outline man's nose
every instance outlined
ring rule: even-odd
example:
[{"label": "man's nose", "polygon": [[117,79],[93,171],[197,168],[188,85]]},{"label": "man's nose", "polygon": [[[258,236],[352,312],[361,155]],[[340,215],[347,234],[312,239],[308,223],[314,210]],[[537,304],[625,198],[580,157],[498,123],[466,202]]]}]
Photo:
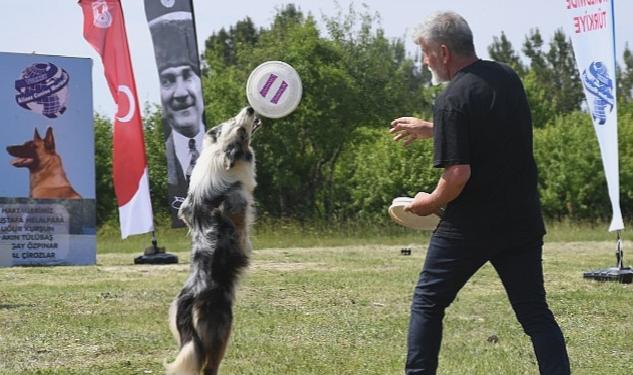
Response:
[{"label": "man's nose", "polygon": [[175,86],[173,96],[179,98],[185,97],[189,95],[189,92],[186,84],[184,80],[180,77],[178,77],[175,82]]}]

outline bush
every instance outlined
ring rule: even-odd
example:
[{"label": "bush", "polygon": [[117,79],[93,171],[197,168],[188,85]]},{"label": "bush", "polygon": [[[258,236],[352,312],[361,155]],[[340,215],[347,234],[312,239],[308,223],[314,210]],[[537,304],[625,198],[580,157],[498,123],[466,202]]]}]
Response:
[{"label": "bush", "polygon": [[[559,220],[565,218],[576,220],[609,220],[612,214],[598,142],[590,116],[582,112],[575,112],[568,115],[558,117],[547,127],[535,130],[535,155],[539,169],[539,187],[542,199],[544,213],[547,218]],[[629,207],[632,197],[631,184],[633,177],[631,170],[631,156],[625,152],[633,140],[632,126],[633,122],[630,115],[621,116],[619,123],[620,164],[622,207]],[[623,215],[630,217],[631,208],[624,210]]]},{"label": "bush", "polygon": [[337,199],[339,205],[336,210],[345,217],[355,217],[363,219],[386,219],[386,210],[396,196],[413,196],[419,191],[431,192],[434,188],[440,175],[440,170],[432,168],[432,151],[433,146],[431,141],[417,141],[407,147],[393,141],[387,130],[362,129],[357,132],[359,143],[352,149],[342,156],[343,162],[338,165],[336,173]]}]

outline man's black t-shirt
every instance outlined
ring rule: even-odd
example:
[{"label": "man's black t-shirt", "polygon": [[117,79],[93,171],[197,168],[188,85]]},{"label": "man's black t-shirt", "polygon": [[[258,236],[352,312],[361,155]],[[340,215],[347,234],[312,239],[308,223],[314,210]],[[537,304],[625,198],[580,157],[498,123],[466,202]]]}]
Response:
[{"label": "man's black t-shirt", "polygon": [[505,65],[490,61],[478,60],[457,73],[436,100],[433,113],[434,131],[434,167],[443,168],[453,165],[468,164],[471,169],[471,176],[460,195],[447,205],[443,218],[436,230],[436,235],[479,241],[501,240],[506,241],[519,241],[535,239],[544,235],[545,231],[537,188],[537,170],[533,155],[531,115],[523,85],[514,71]]}]

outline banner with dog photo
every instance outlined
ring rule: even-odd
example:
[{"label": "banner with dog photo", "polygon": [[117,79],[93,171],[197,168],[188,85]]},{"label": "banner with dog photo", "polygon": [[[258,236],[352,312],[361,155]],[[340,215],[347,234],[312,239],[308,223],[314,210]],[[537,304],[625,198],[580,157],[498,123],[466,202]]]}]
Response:
[{"label": "banner with dog photo", "polygon": [[190,0],[145,0],[145,11],[153,43],[160,84],[162,111],[162,122],[164,131],[168,181],[168,199],[172,220],[172,227],[184,226],[177,216],[178,209],[186,197],[191,173],[202,148],[205,129],[203,97],[192,1]]},{"label": "banner with dog photo", "polygon": [[0,168],[0,266],[41,265],[83,265],[96,263],[96,217],[92,88],[91,75],[92,63],[90,59],[30,54],[0,53],[0,107],[4,120],[0,130],[0,138],[4,155]]}]

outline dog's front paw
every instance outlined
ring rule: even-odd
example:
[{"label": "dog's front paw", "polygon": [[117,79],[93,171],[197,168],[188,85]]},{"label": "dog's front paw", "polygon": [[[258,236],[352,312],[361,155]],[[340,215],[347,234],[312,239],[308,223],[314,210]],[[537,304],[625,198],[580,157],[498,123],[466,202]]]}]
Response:
[{"label": "dog's front paw", "polygon": [[192,225],[193,219],[193,208],[189,199],[189,196],[182,201],[178,210],[178,217],[189,227],[193,226]]}]

